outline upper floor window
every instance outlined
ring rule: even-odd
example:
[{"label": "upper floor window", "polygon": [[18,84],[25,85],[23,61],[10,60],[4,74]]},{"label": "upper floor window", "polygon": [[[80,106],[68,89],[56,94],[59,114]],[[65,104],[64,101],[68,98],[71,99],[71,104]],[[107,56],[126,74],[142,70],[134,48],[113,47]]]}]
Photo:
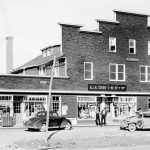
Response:
[{"label": "upper floor window", "polygon": [[150,55],[150,41],[148,41],[148,55]]},{"label": "upper floor window", "polygon": [[112,37],[109,37],[109,52],[116,52],[116,38]]},{"label": "upper floor window", "polygon": [[93,63],[91,62],[84,62],[84,80],[93,80]]},{"label": "upper floor window", "polygon": [[49,56],[53,54],[53,48],[49,48],[47,51],[47,56]]},{"label": "upper floor window", "polygon": [[53,74],[54,73],[53,75],[56,77],[60,76],[59,75],[59,67],[55,67],[54,70]]},{"label": "upper floor window", "polygon": [[132,54],[136,54],[136,40],[132,39],[129,39],[129,53]]},{"label": "upper floor window", "polygon": [[140,81],[143,82],[150,82],[150,66],[140,66]]},{"label": "upper floor window", "polygon": [[42,55],[43,53],[43,58],[47,56],[47,51],[45,50],[43,50]]},{"label": "upper floor window", "polygon": [[109,77],[110,81],[125,81],[125,65],[123,64],[110,64],[109,67]]},{"label": "upper floor window", "polygon": [[44,67],[40,67],[39,70],[39,75],[46,75],[46,68]]}]

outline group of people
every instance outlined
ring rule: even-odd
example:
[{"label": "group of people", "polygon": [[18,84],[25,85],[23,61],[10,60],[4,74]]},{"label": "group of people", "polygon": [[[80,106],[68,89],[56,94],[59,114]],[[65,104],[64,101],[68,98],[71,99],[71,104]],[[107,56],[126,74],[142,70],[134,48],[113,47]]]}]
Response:
[{"label": "group of people", "polygon": [[97,106],[96,111],[96,120],[95,121],[97,126],[107,125],[106,124],[106,122],[107,110],[108,112],[107,107],[105,103],[105,100],[102,100],[102,102],[100,106],[100,112]]}]

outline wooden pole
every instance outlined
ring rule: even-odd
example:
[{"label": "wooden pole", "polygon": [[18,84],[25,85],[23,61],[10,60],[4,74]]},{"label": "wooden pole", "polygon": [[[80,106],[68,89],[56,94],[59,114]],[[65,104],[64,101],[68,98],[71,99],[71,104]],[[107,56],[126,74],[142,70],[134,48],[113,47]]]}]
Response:
[{"label": "wooden pole", "polygon": [[52,109],[52,99],[51,95],[52,85],[54,73],[55,61],[55,55],[54,58],[52,68],[52,74],[50,80],[49,89],[49,93],[47,103],[47,112],[46,125],[46,144],[48,141],[48,136],[49,138],[48,132],[49,118],[49,111],[53,110]]}]

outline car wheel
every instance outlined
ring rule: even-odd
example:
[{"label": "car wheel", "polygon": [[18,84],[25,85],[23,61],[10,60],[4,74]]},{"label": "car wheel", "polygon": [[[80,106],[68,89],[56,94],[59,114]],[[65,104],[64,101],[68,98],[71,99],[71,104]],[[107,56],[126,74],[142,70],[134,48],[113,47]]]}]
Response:
[{"label": "car wheel", "polygon": [[65,125],[65,130],[70,130],[72,127],[70,123],[70,122],[67,121]]},{"label": "car wheel", "polygon": [[144,122],[141,120],[140,120],[136,123],[136,127],[139,129],[142,129],[144,126]]},{"label": "car wheel", "polygon": [[42,124],[41,128],[40,129],[41,132],[45,132],[46,130],[46,124]]},{"label": "car wheel", "polygon": [[136,127],[137,126],[133,123],[131,123],[131,125],[130,123],[128,127],[129,131],[135,131]]}]

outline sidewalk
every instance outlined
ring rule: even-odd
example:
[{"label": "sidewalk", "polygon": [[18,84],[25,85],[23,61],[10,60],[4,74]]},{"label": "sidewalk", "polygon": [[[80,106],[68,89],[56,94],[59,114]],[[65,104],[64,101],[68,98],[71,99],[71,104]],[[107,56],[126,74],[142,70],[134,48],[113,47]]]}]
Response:
[{"label": "sidewalk", "polygon": [[[72,125],[74,126],[72,127],[95,127],[96,125],[94,120],[77,120],[77,123]],[[25,126],[24,128],[22,124],[16,124],[18,125],[14,125],[13,127],[4,127],[0,126],[0,129],[14,129],[12,128],[17,129],[25,129]],[[114,121],[111,121],[107,122],[106,126],[119,126],[119,122]]]}]

